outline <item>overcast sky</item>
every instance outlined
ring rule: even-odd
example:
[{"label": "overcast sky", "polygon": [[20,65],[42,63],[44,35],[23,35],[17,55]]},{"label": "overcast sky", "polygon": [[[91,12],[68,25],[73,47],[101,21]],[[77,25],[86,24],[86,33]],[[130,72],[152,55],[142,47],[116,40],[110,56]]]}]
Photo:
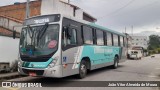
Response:
[{"label": "overcast sky", "polygon": [[[160,0],[71,0],[71,3],[76,5],[80,7],[84,10],[98,19],[98,24],[105,26],[109,28],[118,31],[123,32],[125,31],[125,27],[127,28],[127,32],[130,33],[131,33],[131,28],[133,25],[134,33],[135,33],[143,31],[160,31],[160,4]],[[12,4],[15,2],[23,2],[27,0],[1,0],[0,2],[0,6],[9,5],[7,4]],[[158,27],[159,29],[157,29]]]}]

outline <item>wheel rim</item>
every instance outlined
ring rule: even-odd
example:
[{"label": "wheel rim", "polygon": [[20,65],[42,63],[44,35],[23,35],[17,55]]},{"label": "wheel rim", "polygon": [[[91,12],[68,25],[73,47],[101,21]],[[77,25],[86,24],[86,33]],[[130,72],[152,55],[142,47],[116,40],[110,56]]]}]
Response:
[{"label": "wheel rim", "polygon": [[84,76],[85,76],[86,72],[86,66],[83,64],[82,64],[80,69],[81,71],[81,75]]},{"label": "wheel rim", "polygon": [[115,67],[118,67],[118,62],[116,57],[115,60]]},{"label": "wheel rim", "polygon": [[118,63],[116,59],[115,67],[118,67]]}]

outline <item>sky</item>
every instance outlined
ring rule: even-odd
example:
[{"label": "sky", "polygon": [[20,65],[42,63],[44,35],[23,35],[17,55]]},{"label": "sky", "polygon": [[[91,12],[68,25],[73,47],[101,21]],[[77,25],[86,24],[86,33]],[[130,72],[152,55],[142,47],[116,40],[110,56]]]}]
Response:
[{"label": "sky", "polygon": [[[97,24],[101,25],[114,30],[121,32],[125,32],[125,28],[126,26],[126,31],[127,33],[131,33],[133,26],[133,33],[138,33],[144,31],[155,31],[160,32],[160,0],[69,0],[72,2],[69,2],[78,6],[96,18],[98,19]],[[27,0],[1,0],[0,2],[0,6],[2,6],[12,4],[15,2],[23,2]]]}]

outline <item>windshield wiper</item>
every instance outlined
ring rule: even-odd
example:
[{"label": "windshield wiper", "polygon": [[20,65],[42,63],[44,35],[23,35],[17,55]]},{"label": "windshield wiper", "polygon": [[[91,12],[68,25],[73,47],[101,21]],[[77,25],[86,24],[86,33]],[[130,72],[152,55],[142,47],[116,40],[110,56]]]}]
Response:
[{"label": "windshield wiper", "polygon": [[39,41],[39,39],[41,39],[42,38],[48,27],[48,23],[46,23],[39,31],[37,38],[37,45]]},{"label": "windshield wiper", "polygon": [[33,30],[30,26],[30,25],[27,26],[28,30],[27,30],[29,34],[29,36],[31,39],[31,45],[33,45],[33,43],[34,31]]},{"label": "windshield wiper", "polygon": [[48,27],[48,23],[46,23],[41,29],[39,33],[39,37],[37,38],[41,39],[46,31]]},{"label": "windshield wiper", "polygon": [[[31,39],[33,36],[33,30],[30,26],[30,25],[27,26],[28,30],[27,30]],[[31,34],[32,32],[32,36]]]}]

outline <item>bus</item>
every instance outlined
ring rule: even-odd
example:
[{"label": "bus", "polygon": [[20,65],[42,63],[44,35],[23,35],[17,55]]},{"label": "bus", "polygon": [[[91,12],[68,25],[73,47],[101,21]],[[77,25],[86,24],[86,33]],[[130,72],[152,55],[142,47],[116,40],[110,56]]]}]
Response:
[{"label": "bus", "polygon": [[18,72],[22,75],[27,75],[35,77],[37,76],[48,77],[52,77],[59,78],[68,76],[72,75],[76,75],[80,78],[86,77],[88,70],[92,70],[112,65],[113,68],[117,68],[119,63],[125,61],[126,55],[126,38],[125,34],[120,33],[92,23],[88,23],[87,21],[79,20],[73,17],[70,17],[59,14],[50,14],[52,15],[47,15],[32,17],[25,20],[21,33],[20,40],[19,49]]}]

